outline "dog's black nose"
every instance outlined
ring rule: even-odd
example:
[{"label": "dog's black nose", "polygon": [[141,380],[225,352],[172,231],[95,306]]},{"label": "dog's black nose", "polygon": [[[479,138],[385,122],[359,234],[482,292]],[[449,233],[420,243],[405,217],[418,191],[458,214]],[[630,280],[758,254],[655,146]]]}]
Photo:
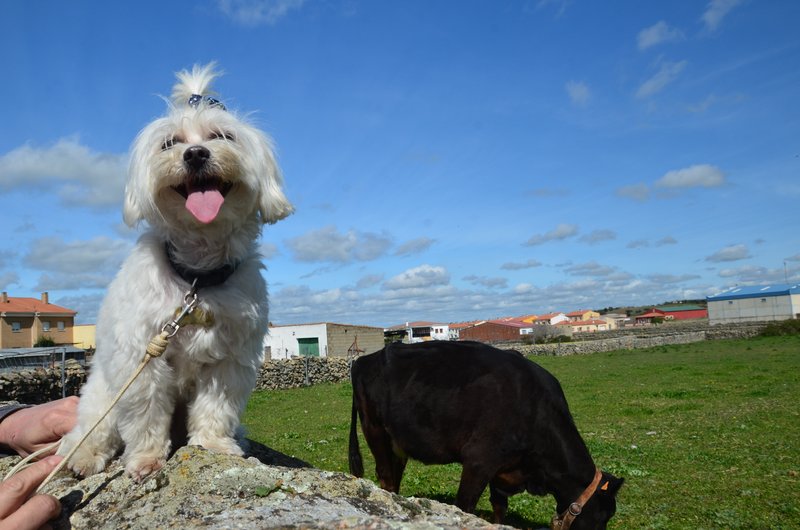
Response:
[{"label": "dog's black nose", "polygon": [[191,168],[196,170],[202,168],[211,156],[210,152],[207,148],[200,145],[195,145],[186,149],[183,156],[185,163]]}]

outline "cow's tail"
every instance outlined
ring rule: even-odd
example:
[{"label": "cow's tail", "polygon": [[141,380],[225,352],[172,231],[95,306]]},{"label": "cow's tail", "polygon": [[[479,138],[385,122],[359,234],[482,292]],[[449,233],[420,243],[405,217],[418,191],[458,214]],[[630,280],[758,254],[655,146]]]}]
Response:
[{"label": "cow's tail", "polygon": [[349,445],[349,467],[351,474],[357,477],[363,477],[364,473],[362,457],[360,451],[357,433],[358,414],[356,400],[356,392],[354,386],[353,393],[353,397]]}]

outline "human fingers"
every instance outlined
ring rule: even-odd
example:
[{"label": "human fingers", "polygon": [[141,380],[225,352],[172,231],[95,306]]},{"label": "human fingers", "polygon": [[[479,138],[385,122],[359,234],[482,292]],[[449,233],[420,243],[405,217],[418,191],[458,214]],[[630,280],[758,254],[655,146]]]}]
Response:
[{"label": "human fingers", "polygon": [[42,528],[46,523],[59,515],[61,511],[61,506],[59,501],[55,497],[48,495],[34,495],[18,509],[0,521],[0,530],[34,530]]},{"label": "human fingers", "polygon": [[71,431],[75,426],[77,419],[78,397],[72,396],[52,402],[53,406],[48,415],[47,421],[54,434],[61,436]]},{"label": "human fingers", "polygon": [[7,419],[8,423],[7,430],[13,431],[12,440],[8,445],[22,456],[26,456],[57,441],[75,427],[77,417],[78,397],[69,397],[18,411]]},{"label": "human fingers", "polygon": [[59,456],[52,456],[34,464],[18,473],[9,479],[0,483],[0,520],[4,520],[19,509],[26,501],[36,488],[56,466],[63,458]]}]

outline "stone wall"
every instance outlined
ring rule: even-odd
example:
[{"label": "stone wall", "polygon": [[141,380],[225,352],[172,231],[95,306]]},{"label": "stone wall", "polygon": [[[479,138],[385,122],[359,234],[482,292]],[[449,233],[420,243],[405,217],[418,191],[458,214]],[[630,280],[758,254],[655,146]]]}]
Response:
[{"label": "stone wall", "polygon": [[262,368],[256,385],[256,389],[279,389],[294,388],[321,383],[336,383],[349,379],[349,363],[347,359],[336,357],[308,357],[283,360],[273,360],[265,362]]},{"label": "stone wall", "polygon": [[646,348],[675,344],[684,344],[709,340],[750,338],[759,334],[767,324],[757,323],[709,326],[705,325],[674,325],[656,326],[617,330],[608,332],[576,334],[574,342],[547,344],[504,343],[501,347],[515,349],[526,355],[567,355],[586,354],[618,350]]},{"label": "stone wall", "polygon": [[77,362],[73,360],[67,360],[62,391],[62,373],[60,368],[52,369],[39,368],[22,370],[17,372],[6,372],[0,373],[0,401],[14,401],[29,404],[38,404],[58,399],[64,396],[78,395],[80,388],[87,378],[84,368]]},{"label": "stone wall", "polygon": [[633,336],[638,337],[646,337],[672,335],[677,335],[685,333],[700,331],[706,332],[710,338],[744,338],[756,335],[766,326],[768,322],[749,322],[743,323],[710,325],[708,320],[692,320],[690,321],[672,321],[656,325],[634,326],[601,332],[587,333],[574,333],[572,337],[575,340],[596,340],[600,337],[608,339]]},{"label": "stone wall", "polygon": [[[256,389],[281,389],[294,388],[321,383],[336,383],[349,379],[349,362],[342,358],[298,358],[296,359],[268,361],[264,363],[257,381]],[[53,369],[27,369],[16,372],[0,373],[0,402],[9,401],[31,404],[43,403],[62,397],[61,367]],[[81,365],[73,361],[67,361],[65,378],[66,396],[78,395],[80,387],[86,381],[86,372]]]}]

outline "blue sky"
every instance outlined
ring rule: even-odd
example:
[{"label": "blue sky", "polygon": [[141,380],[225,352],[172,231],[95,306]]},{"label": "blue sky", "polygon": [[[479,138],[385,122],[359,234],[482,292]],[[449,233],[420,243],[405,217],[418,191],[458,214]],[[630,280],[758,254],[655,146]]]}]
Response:
[{"label": "blue sky", "polygon": [[516,1],[207,0],[188,2],[30,2],[6,1],[0,27],[3,54],[0,141],[0,224],[0,287],[12,296],[36,296],[49,290],[51,301],[78,310],[78,322],[93,323],[106,287],[139,234],[123,225],[120,211],[128,148],[140,128],[164,112],[176,71],[215,59],[225,74],[215,85],[221,99],[273,136],[295,215],[264,229],[261,241],[271,299],[271,320],[277,324],[327,321],[384,326],[411,320],[454,321],[705,297],[731,285],[800,281],[800,3],[790,0],[630,1],[546,0]]}]

